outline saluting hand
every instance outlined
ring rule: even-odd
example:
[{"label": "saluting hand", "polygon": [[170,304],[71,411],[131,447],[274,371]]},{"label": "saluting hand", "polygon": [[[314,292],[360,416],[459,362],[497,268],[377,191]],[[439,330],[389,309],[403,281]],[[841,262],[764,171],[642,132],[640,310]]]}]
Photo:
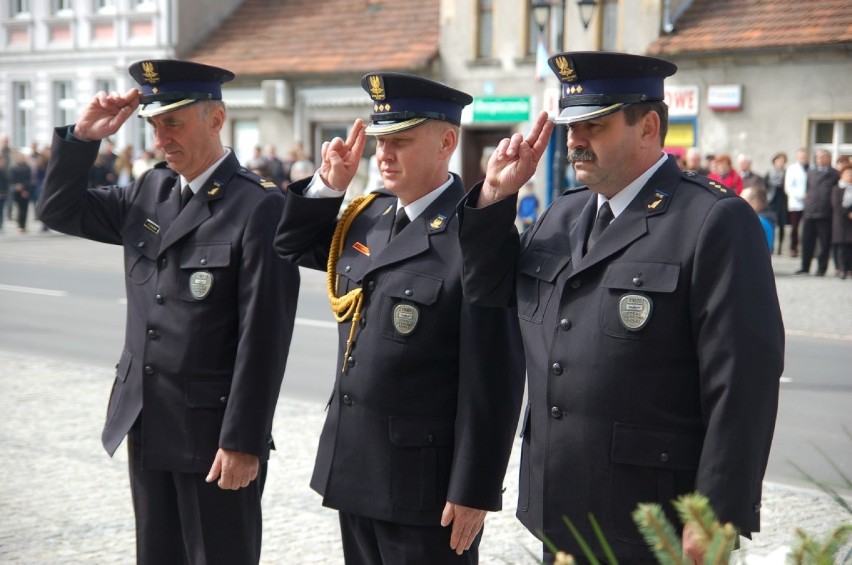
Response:
[{"label": "saluting hand", "polygon": [[485,180],[476,206],[481,208],[517,193],[520,189],[534,174],[538,162],[543,154],[549,140],[554,125],[549,120],[546,112],[541,112],[534,123],[532,129],[525,139],[520,133],[515,133],[509,138],[503,138],[488,161]]},{"label": "saluting hand", "polygon": [[89,141],[101,140],[114,134],[135,110],[140,102],[140,90],[133,88],[123,95],[119,95],[117,92],[107,93],[101,90],[83,111],[74,127],[73,135],[79,139]]},{"label": "saluting hand", "polygon": [[365,126],[361,118],[354,122],[353,127],[345,141],[338,137],[323,143],[321,151],[322,160],[320,170],[320,175],[325,185],[341,192],[347,189],[358,168],[366,141]]},{"label": "saluting hand", "polygon": [[483,526],[487,511],[463,506],[448,501],[442,513],[441,524],[444,528],[452,523],[452,529],[450,541],[450,547],[459,555],[470,548],[473,542]]},{"label": "saluting hand", "polygon": [[209,483],[218,480],[218,486],[224,490],[237,490],[245,487],[256,478],[259,470],[259,459],[256,455],[219,448],[216,455],[212,466],[205,480]]}]

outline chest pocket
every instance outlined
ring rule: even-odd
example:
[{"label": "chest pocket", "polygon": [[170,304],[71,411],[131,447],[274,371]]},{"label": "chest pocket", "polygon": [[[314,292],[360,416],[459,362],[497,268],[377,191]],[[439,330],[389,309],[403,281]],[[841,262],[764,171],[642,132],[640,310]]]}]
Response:
[{"label": "chest pocket", "polygon": [[639,262],[623,261],[611,264],[602,278],[601,330],[607,335],[617,338],[643,340],[656,340],[668,338],[677,327],[679,331],[688,331],[688,328],[679,328],[687,318],[683,313],[687,305],[678,303],[679,298],[686,298],[676,293],[680,271],[679,263],[656,261],[645,261]]},{"label": "chest pocket", "polygon": [[191,244],[185,245],[180,252],[180,296],[183,300],[195,302],[215,299],[216,296],[227,296],[228,292],[223,289],[234,282],[229,280],[226,268],[231,265],[231,243]]},{"label": "chest pocket", "polygon": [[130,281],[136,284],[143,284],[147,282],[156,270],[156,260],[160,242],[159,236],[145,229],[136,229],[131,233],[123,234],[125,253],[125,271]]},{"label": "chest pocket", "polygon": [[537,324],[541,324],[547,307],[553,296],[557,276],[571,260],[570,255],[558,255],[540,248],[534,248],[524,252],[520,257],[517,284],[518,315],[521,319]]},{"label": "chest pocket", "polygon": [[336,292],[337,296],[342,296],[361,285],[361,282],[366,271],[370,264],[369,259],[365,256],[350,254],[346,254],[338,260],[336,271],[337,275],[336,286]]},{"label": "chest pocket", "polygon": [[438,299],[443,283],[442,279],[418,273],[403,271],[394,271],[388,273],[386,278],[381,282],[382,297],[380,312],[383,338],[399,342],[412,344],[428,339],[431,333],[431,327],[435,324],[437,315],[435,303]]}]

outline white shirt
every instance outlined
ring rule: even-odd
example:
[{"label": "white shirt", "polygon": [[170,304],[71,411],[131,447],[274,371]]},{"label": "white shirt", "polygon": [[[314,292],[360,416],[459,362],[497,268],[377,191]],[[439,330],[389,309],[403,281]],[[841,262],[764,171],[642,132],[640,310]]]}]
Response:
[{"label": "white shirt", "polygon": [[807,173],[804,168],[800,163],[796,162],[788,167],[785,174],[785,191],[787,194],[789,211],[803,211],[804,207],[804,201],[807,184]]},{"label": "white shirt", "polygon": [[609,202],[613,215],[613,221],[625,210],[630,203],[638,194],[642,188],[659,168],[665,163],[668,157],[664,152],[658,161],[645,172],[610,199],[600,194],[597,195],[597,208],[600,209],[604,202]]}]

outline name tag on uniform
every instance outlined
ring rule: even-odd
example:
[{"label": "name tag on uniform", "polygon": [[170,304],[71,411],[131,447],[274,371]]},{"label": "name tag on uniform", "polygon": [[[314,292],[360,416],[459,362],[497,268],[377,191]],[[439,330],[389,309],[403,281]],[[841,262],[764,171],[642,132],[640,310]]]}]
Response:
[{"label": "name tag on uniform", "polygon": [[622,324],[626,329],[633,331],[638,331],[647,325],[651,315],[653,307],[651,299],[643,294],[624,294],[619,301],[619,317]]},{"label": "name tag on uniform", "polygon": [[150,219],[145,219],[147,220],[143,223],[144,227],[150,231],[155,234],[158,234],[160,230],[160,226],[154,222]]}]

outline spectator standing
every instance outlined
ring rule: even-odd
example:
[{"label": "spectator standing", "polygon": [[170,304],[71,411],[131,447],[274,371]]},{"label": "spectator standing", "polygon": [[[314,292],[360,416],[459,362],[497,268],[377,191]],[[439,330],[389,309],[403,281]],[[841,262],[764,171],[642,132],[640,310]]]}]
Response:
[{"label": "spectator standing", "polygon": [[33,172],[26,156],[19,152],[15,154],[15,162],[10,171],[10,176],[9,183],[14,196],[14,201],[16,205],[16,215],[19,233],[25,233],[27,230],[27,219],[33,188]]},{"label": "spectator standing", "polygon": [[133,162],[132,169],[132,174],[134,179],[138,179],[148,170],[154,167],[154,166],[158,161],[154,157],[154,153],[149,149],[144,149],[141,153]]},{"label": "spectator standing", "polygon": [[780,152],[774,155],[772,159],[772,167],[766,176],[764,181],[767,191],[768,209],[775,212],[777,223],[777,253],[781,255],[784,240],[785,228],[788,222],[788,218],[787,203],[788,199],[785,190],[785,181],[787,157],[786,153]]},{"label": "spectator standing", "polygon": [[277,156],[276,147],[272,144],[267,144],[265,158],[265,166],[267,173],[272,181],[280,188],[286,188],[284,164],[282,160]]},{"label": "spectator standing", "polygon": [[746,200],[758,216],[764,231],[770,253],[772,253],[774,246],[774,238],[775,226],[773,221],[773,217],[766,214],[768,203],[766,192],[758,186],[750,185],[743,189],[741,197]]},{"label": "spectator standing", "polygon": [[808,180],[809,156],[807,149],[801,148],[796,151],[796,161],[787,168],[785,175],[785,191],[787,195],[788,213],[790,228],[790,257],[798,257],[799,251],[800,232],[799,228],[803,213]]},{"label": "spectator standing", "polygon": [[832,229],[832,242],[836,249],[836,258],[838,274],[842,279],[852,278],[852,165],[847,165],[841,167],[837,188],[832,191],[832,208],[833,212]]},{"label": "spectator standing", "polygon": [[732,190],[738,195],[742,192],[743,186],[742,178],[733,170],[730,156],[726,154],[718,154],[714,160],[714,170],[708,176],[709,179],[715,180]]},{"label": "spectator standing", "polygon": [[801,268],[795,274],[808,275],[811,262],[818,247],[816,276],[824,276],[828,267],[831,246],[832,194],[839,180],[839,174],[831,165],[831,155],[829,151],[821,149],[815,153],[815,166],[810,168],[807,174],[807,186],[804,201],[802,228],[802,249]]},{"label": "spectator standing", "polygon": [[[11,167],[14,165],[14,152],[10,146],[10,141],[8,135],[3,135],[0,139],[0,155],[4,164],[0,172],[5,178],[7,185],[9,184]],[[6,214],[6,218],[11,220],[13,216],[12,204],[13,200],[13,196],[7,196]]]},{"label": "spectator standing", "polygon": [[133,145],[126,145],[118,155],[114,163],[114,167],[116,178],[116,183],[120,186],[124,186],[132,182],[135,178],[133,174]]},{"label": "spectator standing", "polygon": [[539,202],[534,190],[534,183],[530,181],[526,183],[521,195],[519,197],[517,218],[519,226],[519,231],[522,233],[534,225],[538,218]]},{"label": "spectator standing", "polygon": [[750,156],[743,153],[740,153],[737,157],[737,173],[743,181],[745,188],[745,184],[749,179],[759,176],[752,170],[753,162]]},{"label": "spectator standing", "polygon": [[6,173],[6,163],[4,154],[0,153],[0,233],[2,233],[2,229],[5,216],[4,213],[4,209],[7,205],[11,207],[11,202],[7,202],[9,198],[9,179]]},{"label": "spectator standing", "polygon": [[702,176],[709,176],[710,170],[702,165],[702,158],[700,150],[696,147],[691,147],[687,149],[685,157],[686,163],[686,170],[691,170]]}]

